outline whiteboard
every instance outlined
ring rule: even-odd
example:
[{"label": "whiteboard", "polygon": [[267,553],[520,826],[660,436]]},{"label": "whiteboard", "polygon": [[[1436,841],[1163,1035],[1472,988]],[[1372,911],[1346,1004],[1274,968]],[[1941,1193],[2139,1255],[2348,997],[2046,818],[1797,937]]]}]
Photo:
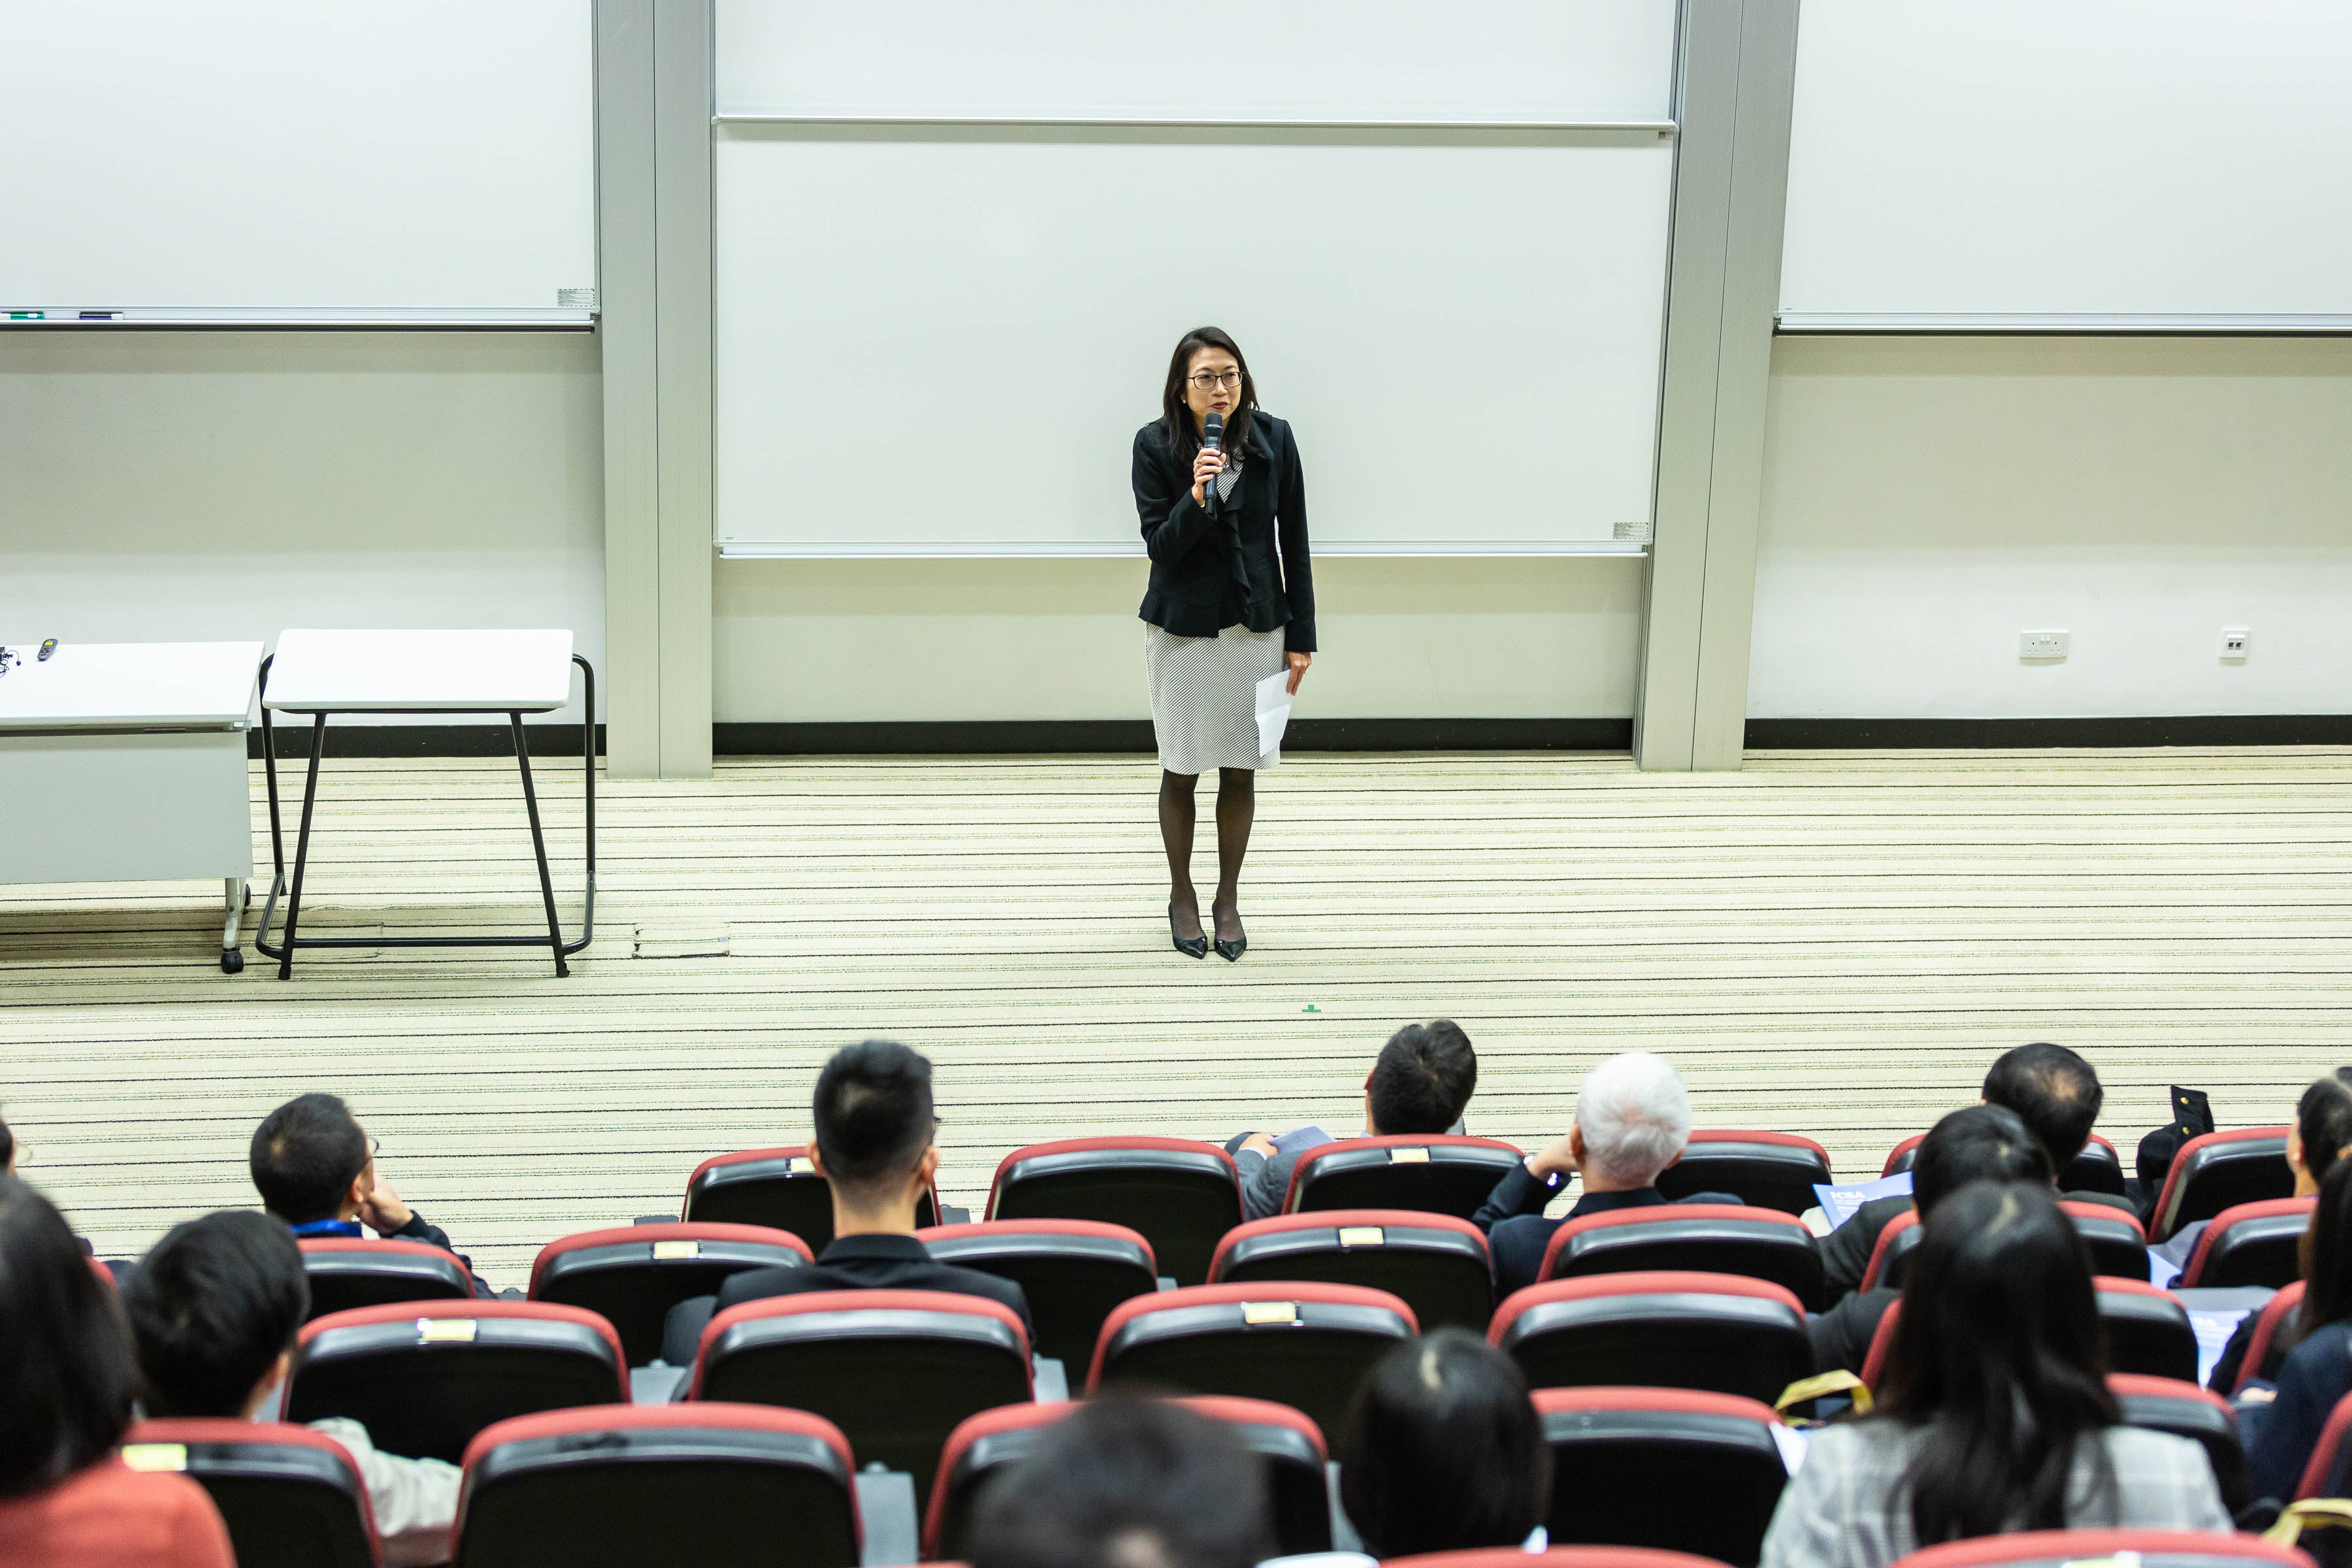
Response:
[{"label": "whiteboard", "polygon": [[2326,0],[1806,0],[1801,10],[1780,298],[1782,330],[1955,328],[2352,330],[2352,5]]},{"label": "whiteboard", "polygon": [[893,116],[1343,121],[1660,121],[1670,117],[1676,13],[1675,0],[1452,0],[1441,8],[1421,0],[1260,0],[1247,6],[1198,10],[1101,0],[718,0],[715,91],[721,115]]},{"label": "whiteboard", "polygon": [[0,47],[0,313],[45,324],[109,317],[128,322],[278,321],[587,323],[596,286],[593,43],[591,0],[84,0],[37,4],[17,0]]},{"label": "whiteboard", "polygon": [[[1263,407],[1297,427],[1318,552],[1449,554],[1563,552],[1595,542],[1637,551],[1649,530],[1673,165],[1672,142],[1654,132],[1632,144],[1559,145],[1538,138],[1230,140],[807,128],[729,124],[714,147],[715,535],[727,554],[1111,554],[1140,552],[1129,463],[1135,429],[1156,416],[1170,353],[1185,330],[1210,322],[1232,331],[1247,355]],[[1204,170],[1215,171],[1214,213],[1186,210]]]}]

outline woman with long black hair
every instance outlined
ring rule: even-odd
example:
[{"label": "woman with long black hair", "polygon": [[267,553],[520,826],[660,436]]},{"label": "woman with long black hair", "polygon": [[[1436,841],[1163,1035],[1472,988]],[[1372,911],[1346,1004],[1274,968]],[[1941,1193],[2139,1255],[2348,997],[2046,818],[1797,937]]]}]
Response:
[{"label": "woman with long black hair", "polygon": [[2327,1167],[2301,1249],[2305,1294],[2299,1309],[2284,1323],[2282,1336],[2292,1345],[2277,1373],[2274,1402],[2266,1410],[2256,1404],[2241,1410],[2241,1426],[2245,1431],[2249,1487],[2253,1497],[2290,1500],[2335,1405],[2352,1390],[2352,1159],[2338,1157]]},{"label": "woman with long black hair", "polygon": [[1876,1414],[1818,1434],[1781,1500],[1764,1543],[1760,1568],[1880,1568],[1920,1546],[2018,1531],[2108,1526],[2227,1531],[2232,1527],[2204,1451],[2190,1439],[2125,1426],[2105,1382],[2105,1352],[2085,1247],[2045,1184],[1974,1183],[1944,1199],[1928,1216],[1912,1264]]},{"label": "woman with long black hair", "polygon": [[[1315,647],[1314,604],[1301,463],[1290,426],[1258,408],[1256,390],[1236,342],[1217,327],[1200,327],[1183,336],[1171,358],[1160,418],[1139,429],[1132,449],[1132,487],[1151,571],[1139,612],[1161,776],[1158,814],[1171,872],[1170,921],[1172,944],[1188,957],[1204,958],[1210,946],[1191,876],[1198,774],[1213,767],[1221,774],[1216,810],[1219,876],[1213,905],[1214,945],[1221,957],[1236,962],[1248,944],[1238,905],[1238,879],[1255,816],[1254,772],[1279,764],[1279,749],[1260,746],[1255,687],[1287,670],[1286,690],[1295,696]],[[1204,438],[1212,417],[1222,424],[1221,447],[1213,450]]]}]

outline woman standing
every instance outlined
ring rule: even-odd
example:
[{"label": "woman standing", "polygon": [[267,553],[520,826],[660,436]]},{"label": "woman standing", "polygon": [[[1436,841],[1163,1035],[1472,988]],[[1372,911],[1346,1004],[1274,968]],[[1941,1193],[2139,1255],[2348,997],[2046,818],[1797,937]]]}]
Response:
[{"label": "woman standing", "polygon": [[[1248,946],[1238,906],[1238,879],[1254,817],[1254,772],[1279,764],[1279,750],[1259,752],[1255,684],[1287,668],[1287,690],[1295,695],[1315,649],[1314,610],[1301,463],[1290,426],[1257,409],[1255,389],[1237,344],[1219,328],[1202,327],[1185,335],[1173,352],[1164,391],[1162,417],[1139,430],[1132,452],[1132,484],[1151,571],[1140,614],[1160,764],[1160,823],[1172,878],[1169,912],[1173,945],[1190,957],[1203,958],[1209,948],[1191,874],[1198,774],[1214,766],[1221,775],[1216,808],[1219,878],[1212,906],[1216,950],[1231,963]],[[1203,437],[1212,415],[1222,423],[1222,449],[1210,449]]]}]

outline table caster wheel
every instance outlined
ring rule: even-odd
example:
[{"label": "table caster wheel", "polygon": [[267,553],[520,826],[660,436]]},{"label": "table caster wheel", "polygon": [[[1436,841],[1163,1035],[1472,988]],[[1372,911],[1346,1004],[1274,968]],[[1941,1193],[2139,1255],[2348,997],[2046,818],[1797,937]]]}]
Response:
[{"label": "table caster wheel", "polygon": [[220,968],[224,973],[233,974],[241,973],[244,967],[244,958],[240,949],[226,949],[222,952],[220,959]]}]

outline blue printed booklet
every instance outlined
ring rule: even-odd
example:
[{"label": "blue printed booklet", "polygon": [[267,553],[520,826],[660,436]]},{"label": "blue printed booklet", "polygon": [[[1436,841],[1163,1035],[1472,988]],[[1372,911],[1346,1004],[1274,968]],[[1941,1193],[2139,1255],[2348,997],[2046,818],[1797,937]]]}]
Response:
[{"label": "blue printed booklet", "polygon": [[1815,1184],[1812,1188],[1824,1215],[1832,1229],[1846,1223],[1865,1203],[1886,1196],[1909,1196],[1912,1190],[1912,1173],[1906,1171],[1872,1182],[1844,1185]]}]

